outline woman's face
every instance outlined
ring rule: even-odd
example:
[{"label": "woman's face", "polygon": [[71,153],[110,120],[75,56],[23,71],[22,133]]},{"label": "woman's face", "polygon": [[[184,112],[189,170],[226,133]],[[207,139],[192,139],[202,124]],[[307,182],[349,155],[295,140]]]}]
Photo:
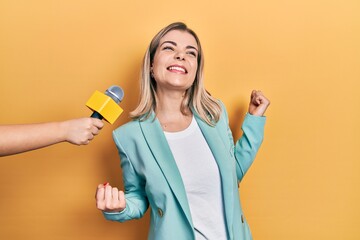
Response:
[{"label": "woman's face", "polygon": [[194,37],[189,32],[178,30],[172,30],[162,37],[155,53],[151,69],[154,78],[157,84],[157,91],[166,90],[177,90],[184,91],[188,89],[194,82],[197,70],[198,46]]}]

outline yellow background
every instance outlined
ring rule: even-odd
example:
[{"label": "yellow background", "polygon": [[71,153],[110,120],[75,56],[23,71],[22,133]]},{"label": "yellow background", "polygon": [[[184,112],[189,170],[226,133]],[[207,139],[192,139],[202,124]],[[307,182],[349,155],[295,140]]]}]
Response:
[{"label": "yellow background", "polygon": [[80,147],[63,143],[43,149],[0,159],[0,239],[87,239],[146,239],[149,216],[122,224],[105,220],[95,206],[94,194],[97,185],[108,180],[113,186],[123,187],[117,152],[111,137],[112,130],[129,120],[128,114],[136,105],[138,97],[138,74],[142,57],[150,40],[158,30],[173,21],[184,21],[198,33],[204,47],[206,87],[216,97],[222,99],[227,106],[234,135],[238,138],[251,89],[261,89],[272,102],[267,114],[265,141],[255,162],[241,185],[242,204],[255,240],[360,239],[360,127],[360,0],[331,1],[327,0],[258,1],[228,0],[186,0],[178,2],[155,0],[150,1],[80,0],[0,0],[0,124],[9,124],[57,121],[86,116],[92,113],[84,104],[95,90],[104,91],[114,83],[124,88],[125,96],[121,106],[125,111],[113,125],[106,124],[102,132],[87,146]]}]

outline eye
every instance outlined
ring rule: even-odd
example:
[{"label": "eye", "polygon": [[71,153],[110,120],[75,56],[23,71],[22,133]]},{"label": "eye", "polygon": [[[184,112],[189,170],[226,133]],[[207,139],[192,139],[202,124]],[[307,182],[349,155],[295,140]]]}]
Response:
[{"label": "eye", "polygon": [[163,50],[168,50],[172,51],[175,49],[173,47],[169,46],[165,46],[164,45]]},{"label": "eye", "polygon": [[197,57],[197,53],[194,51],[190,51],[186,53],[190,55],[191,55],[195,57]]}]

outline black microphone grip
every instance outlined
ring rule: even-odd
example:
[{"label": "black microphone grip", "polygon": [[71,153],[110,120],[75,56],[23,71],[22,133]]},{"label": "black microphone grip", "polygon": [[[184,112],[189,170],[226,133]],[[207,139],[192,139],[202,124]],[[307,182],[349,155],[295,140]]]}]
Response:
[{"label": "black microphone grip", "polygon": [[102,120],[104,118],[101,114],[97,112],[93,112],[93,114],[89,117],[94,118],[96,118]]}]

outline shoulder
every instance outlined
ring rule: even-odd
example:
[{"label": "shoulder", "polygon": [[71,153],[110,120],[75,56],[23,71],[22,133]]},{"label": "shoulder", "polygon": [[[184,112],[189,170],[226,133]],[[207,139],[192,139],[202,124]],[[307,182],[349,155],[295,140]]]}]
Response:
[{"label": "shoulder", "polygon": [[138,128],[139,128],[139,121],[137,120],[132,120],[128,122],[115,129],[113,132],[116,133],[122,133],[134,130]]},{"label": "shoulder", "polygon": [[141,129],[140,127],[139,120],[132,120],[122,125],[113,131],[113,137],[115,141],[119,141],[122,139],[129,139],[133,137],[138,135],[138,133],[141,133]]},{"label": "shoulder", "polygon": [[226,121],[224,122],[228,122],[228,115],[225,104],[220,100],[218,98],[217,100],[221,108],[221,112],[220,116],[219,121],[224,120]]},{"label": "shoulder", "polygon": [[220,100],[218,98],[218,102],[221,108],[222,112],[224,112],[225,111],[226,113],[226,108],[225,104]]}]

